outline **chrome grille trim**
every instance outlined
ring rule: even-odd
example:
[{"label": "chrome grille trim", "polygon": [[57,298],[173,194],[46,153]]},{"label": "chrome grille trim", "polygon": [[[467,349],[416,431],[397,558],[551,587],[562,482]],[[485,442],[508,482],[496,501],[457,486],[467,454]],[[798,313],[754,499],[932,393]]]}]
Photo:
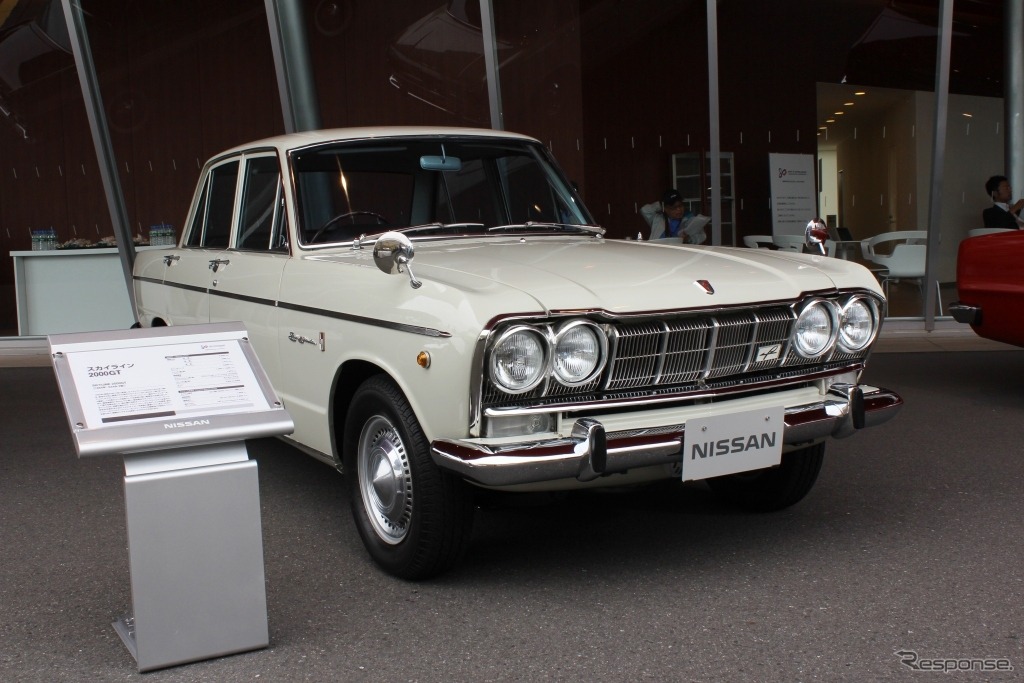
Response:
[{"label": "chrome grille trim", "polygon": [[705,349],[711,348],[707,338],[713,331],[707,321],[696,320],[692,321],[678,320],[666,324],[664,368],[668,369],[657,377],[658,384],[681,384],[694,382],[706,375],[710,358]]},{"label": "chrome grille trim", "polygon": [[567,387],[552,380],[524,394],[509,397],[485,380],[480,409],[559,405],[568,410],[573,406],[627,400],[627,395],[639,398],[698,396],[708,391],[750,390],[751,385],[791,381],[815,375],[829,375],[857,365],[867,357],[870,347],[857,354],[844,353],[836,347],[823,356],[811,359],[800,356],[792,347],[790,340],[801,302],[779,303],[756,306],[701,311],[618,319],[595,312],[591,318],[598,320],[608,339],[608,360],[601,375],[585,385]]}]

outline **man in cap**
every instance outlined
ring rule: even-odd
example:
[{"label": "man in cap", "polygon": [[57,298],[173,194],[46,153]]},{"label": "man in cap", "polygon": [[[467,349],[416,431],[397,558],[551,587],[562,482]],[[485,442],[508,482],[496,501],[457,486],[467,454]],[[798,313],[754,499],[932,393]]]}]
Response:
[{"label": "man in cap", "polygon": [[683,243],[698,244],[703,243],[706,238],[703,228],[690,232],[686,230],[691,215],[687,216],[686,208],[682,197],[676,189],[668,189],[660,202],[652,202],[641,207],[640,212],[650,227],[650,233],[648,239],[653,240],[676,237]]}]

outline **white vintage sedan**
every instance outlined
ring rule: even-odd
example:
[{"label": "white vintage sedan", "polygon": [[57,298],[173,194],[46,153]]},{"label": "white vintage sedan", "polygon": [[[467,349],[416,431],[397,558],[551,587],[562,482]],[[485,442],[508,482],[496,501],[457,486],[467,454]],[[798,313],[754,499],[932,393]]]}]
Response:
[{"label": "white vintage sedan", "polygon": [[475,129],[375,128],[300,133],[255,142],[217,155],[204,167],[179,246],[138,254],[134,273],[139,319],[146,327],[242,320],[263,365],[295,422],[294,445],[346,473],[356,526],[372,558],[389,573],[406,578],[424,578],[451,567],[467,549],[477,489],[529,491],[629,485],[663,479],[704,480],[727,500],[751,510],[777,510],[800,501],[816,482],[828,437],[843,437],[891,418],[903,403],[897,393],[858,383],[879,328],[883,299],[875,278],[859,265],[834,258],[763,250],[672,246],[606,239],[543,145],[523,135]]}]

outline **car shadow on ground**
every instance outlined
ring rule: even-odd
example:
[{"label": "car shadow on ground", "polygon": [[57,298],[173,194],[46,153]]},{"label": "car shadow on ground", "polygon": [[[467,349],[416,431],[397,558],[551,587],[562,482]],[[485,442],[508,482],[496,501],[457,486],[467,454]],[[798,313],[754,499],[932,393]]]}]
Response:
[{"label": "car shadow on ground", "polygon": [[[791,508],[777,513],[748,513],[722,503],[703,483],[672,480],[630,487],[551,493],[507,494],[479,491],[472,539],[462,563],[431,582],[442,584],[489,583],[514,575],[522,579],[571,580],[588,571],[604,574],[647,573],[652,566],[673,566],[682,570],[745,557],[768,544],[785,553],[787,545],[805,545],[814,539],[835,533],[837,518],[822,510],[813,490],[806,500]],[[288,553],[291,559],[312,566],[341,565],[360,573],[379,573],[366,554],[351,519],[350,502],[344,477],[329,467],[274,439],[250,441],[250,453],[259,460],[267,552]],[[294,541],[308,537],[299,550]],[[841,524],[854,522],[845,514]]]}]

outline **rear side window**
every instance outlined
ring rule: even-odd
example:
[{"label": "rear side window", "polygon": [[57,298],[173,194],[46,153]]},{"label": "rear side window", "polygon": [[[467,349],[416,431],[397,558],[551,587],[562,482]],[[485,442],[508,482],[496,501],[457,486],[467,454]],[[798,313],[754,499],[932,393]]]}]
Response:
[{"label": "rear side window", "polygon": [[259,251],[280,250],[284,245],[280,223],[281,190],[280,172],[276,157],[272,156],[263,156],[247,159],[239,221],[235,244],[237,249]]},{"label": "rear side window", "polygon": [[238,173],[238,160],[233,160],[213,168],[208,176],[185,246],[212,248],[227,248],[234,210],[234,202]]}]

